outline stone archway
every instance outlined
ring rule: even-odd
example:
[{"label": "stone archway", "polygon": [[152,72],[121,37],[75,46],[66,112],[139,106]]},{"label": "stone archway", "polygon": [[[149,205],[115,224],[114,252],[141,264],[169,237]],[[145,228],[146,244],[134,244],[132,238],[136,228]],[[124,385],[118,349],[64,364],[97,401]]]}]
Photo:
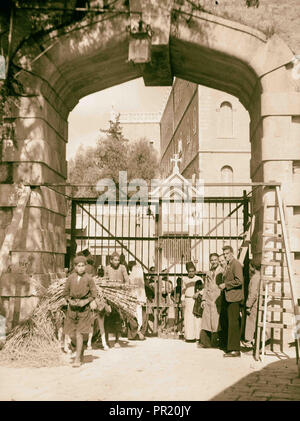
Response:
[{"label": "stone archway", "polygon": [[[15,108],[13,116],[16,120],[17,150],[8,142],[4,142],[2,159],[8,170],[3,174],[12,173],[13,184],[8,182],[4,174],[0,187],[0,207],[9,220],[11,210],[16,204],[16,183],[25,183],[31,185],[31,197],[26,211],[22,232],[15,243],[11,256],[11,273],[2,276],[2,295],[30,296],[32,291],[20,267],[30,260],[31,271],[46,282],[52,273],[61,272],[64,266],[65,240],[65,205],[63,196],[47,186],[47,184],[64,184],[67,173],[65,155],[68,127],[67,119],[70,112],[81,98],[91,93],[143,76],[146,86],[170,85],[174,76],[236,95],[249,112],[251,119],[250,135],[251,141],[251,177],[253,181],[282,181],[284,196],[287,206],[300,206],[299,188],[297,195],[293,179],[293,161],[300,152],[300,98],[299,85],[292,77],[292,64],[293,54],[283,41],[275,35],[270,40],[257,30],[208,14],[194,11],[192,20],[189,25],[182,16],[172,12],[171,6],[160,7],[158,0],[150,7],[147,1],[130,0],[130,6],[140,10],[144,19],[151,27],[153,34],[151,42],[152,62],[144,65],[135,65],[127,61],[131,39],[127,27],[136,24],[136,14],[110,15],[109,19],[96,22],[87,22],[79,27],[72,27],[60,35],[54,34],[38,39],[31,45],[30,52],[24,51],[23,68],[18,77],[21,83],[35,96],[21,99],[19,108]],[[263,210],[261,196],[257,195],[254,202],[254,212],[261,216]],[[15,293],[15,286],[21,283],[25,285],[21,292]],[[300,242],[293,245],[293,251],[300,251]],[[259,257],[260,249],[258,244],[255,252]],[[261,224],[257,224],[257,235],[261,229]]]}]

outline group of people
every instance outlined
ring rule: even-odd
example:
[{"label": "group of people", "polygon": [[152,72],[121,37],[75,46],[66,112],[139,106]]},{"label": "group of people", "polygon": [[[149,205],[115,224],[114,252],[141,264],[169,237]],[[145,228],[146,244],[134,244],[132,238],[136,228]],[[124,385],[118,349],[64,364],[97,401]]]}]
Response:
[{"label": "group of people", "polygon": [[[253,345],[256,321],[256,304],[259,278],[259,268],[252,263],[250,265],[251,277],[246,305],[244,301],[244,284],[243,267],[234,256],[232,247],[228,245],[223,247],[223,252],[220,256],[216,253],[210,253],[210,268],[205,277],[198,276],[193,261],[186,264],[187,276],[183,277],[174,290],[172,295],[178,295],[183,309],[184,329],[184,337],[187,342],[193,342],[198,341],[199,348],[209,348],[218,347],[225,351],[224,357],[240,357],[241,331],[241,322],[242,308],[246,310],[247,315],[244,345],[249,348]],[[145,281],[142,268],[134,261],[127,264],[120,261],[120,255],[115,252],[110,257],[110,264],[104,268],[103,275],[107,279],[133,285],[138,304],[136,318],[124,321],[119,313],[107,303],[99,302],[97,295],[97,289],[93,277],[96,273],[91,258],[79,255],[75,258],[73,271],[67,279],[63,294],[66,300],[67,308],[64,326],[64,332],[76,346],[75,367],[81,366],[85,345],[90,347],[93,334],[94,320],[98,320],[103,347],[107,349],[109,327],[113,326],[112,331],[115,335],[115,341],[114,346],[120,346],[119,339],[125,322],[128,338],[134,340],[144,340],[148,327],[148,313],[146,304],[154,300],[155,294],[155,282],[154,267]],[[163,290],[162,295],[169,294]]]},{"label": "group of people", "polygon": [[[188,275],[183,278],[182,291],[182,304],[184,308],[184,335],[187,342],[193,342],[198,341],[198,348],[213,348],[217,347],[225,351],[224,357],[240,357],[241,344],[248,349],[253,347],[256,323],[258,289],[260,276],[259,267],[252,262],[250,264],[250,280],[247,299],[245,303],[243,267],[234,256],[232,247],[228,245],[223,247],[223,252],[220,256],[216,253],[210,253],[210,270],[206,273],[205,280],[196,275],[196,269],[192,261],[186,264]],[[241,342],[241,323],[244,308],[246,312],[245,339]]]}]

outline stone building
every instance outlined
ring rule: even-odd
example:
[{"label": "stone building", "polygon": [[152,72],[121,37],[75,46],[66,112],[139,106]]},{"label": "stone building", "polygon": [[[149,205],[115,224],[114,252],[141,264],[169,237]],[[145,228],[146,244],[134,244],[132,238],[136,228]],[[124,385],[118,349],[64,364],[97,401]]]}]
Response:
[{"label": "stone building", "polygon": [[[250,182],[250,168],[251,146],[249,140],[249,114],[236,97],[223,92],[177,78],[174,83],[161,119],[161,166],[162,178],[170,175],[172,168],[171,159],[176,152],[181,156],[180,172],[185,178],[192,179],[198,178],[203,179],[205,183],[232,182]],[[243,188],[221,187],[208,187],[205,192],[206,196],[241,195]]]},{"label": "stone building", "polygon": [[123,133],[124,137],[132,141],[136,141],[142,138],[146,138],[154,148],[159,155],[160,151],[160,122],[161,114],[158,112],[152,112],[142,113],[136,112],[138,113],[120,113],[119,121],[122,128]]}]

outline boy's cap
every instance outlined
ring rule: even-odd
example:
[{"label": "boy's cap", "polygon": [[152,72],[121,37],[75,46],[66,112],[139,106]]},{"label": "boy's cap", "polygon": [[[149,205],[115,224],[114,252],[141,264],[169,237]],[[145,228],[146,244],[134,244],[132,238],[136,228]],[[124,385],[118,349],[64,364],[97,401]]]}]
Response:
[{"label": "boy's cap", "polygon": [[195,270],[196,270],[196,268],[193,262],[187,262],[186,265],[186,270],[189,271],[190,269]]},{"label": "boy's cap", "polygon": [[75,256],[74,263],[76,265],[80,263],[82,263],[86,264],[87,262],[86,258],[83,256],[77,256],[76,258]]}]

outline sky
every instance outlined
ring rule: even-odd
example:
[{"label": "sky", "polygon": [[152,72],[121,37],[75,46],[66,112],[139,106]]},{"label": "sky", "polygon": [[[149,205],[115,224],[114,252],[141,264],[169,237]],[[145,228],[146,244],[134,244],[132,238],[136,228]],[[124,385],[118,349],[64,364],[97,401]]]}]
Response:
[{"label": "sky", "polygon": [[80,145],[89,146],[94,144],[101,134],[100,129],[107,129],[111,110],[113,105],[116,112],[158,112],[162,111],[165,105],[167,97],[171,87],[145,87],[142,77],[87,96],[81,99],[77,105],[69,115],[69,132],[67,148],[67,160],[73,157]]}]

